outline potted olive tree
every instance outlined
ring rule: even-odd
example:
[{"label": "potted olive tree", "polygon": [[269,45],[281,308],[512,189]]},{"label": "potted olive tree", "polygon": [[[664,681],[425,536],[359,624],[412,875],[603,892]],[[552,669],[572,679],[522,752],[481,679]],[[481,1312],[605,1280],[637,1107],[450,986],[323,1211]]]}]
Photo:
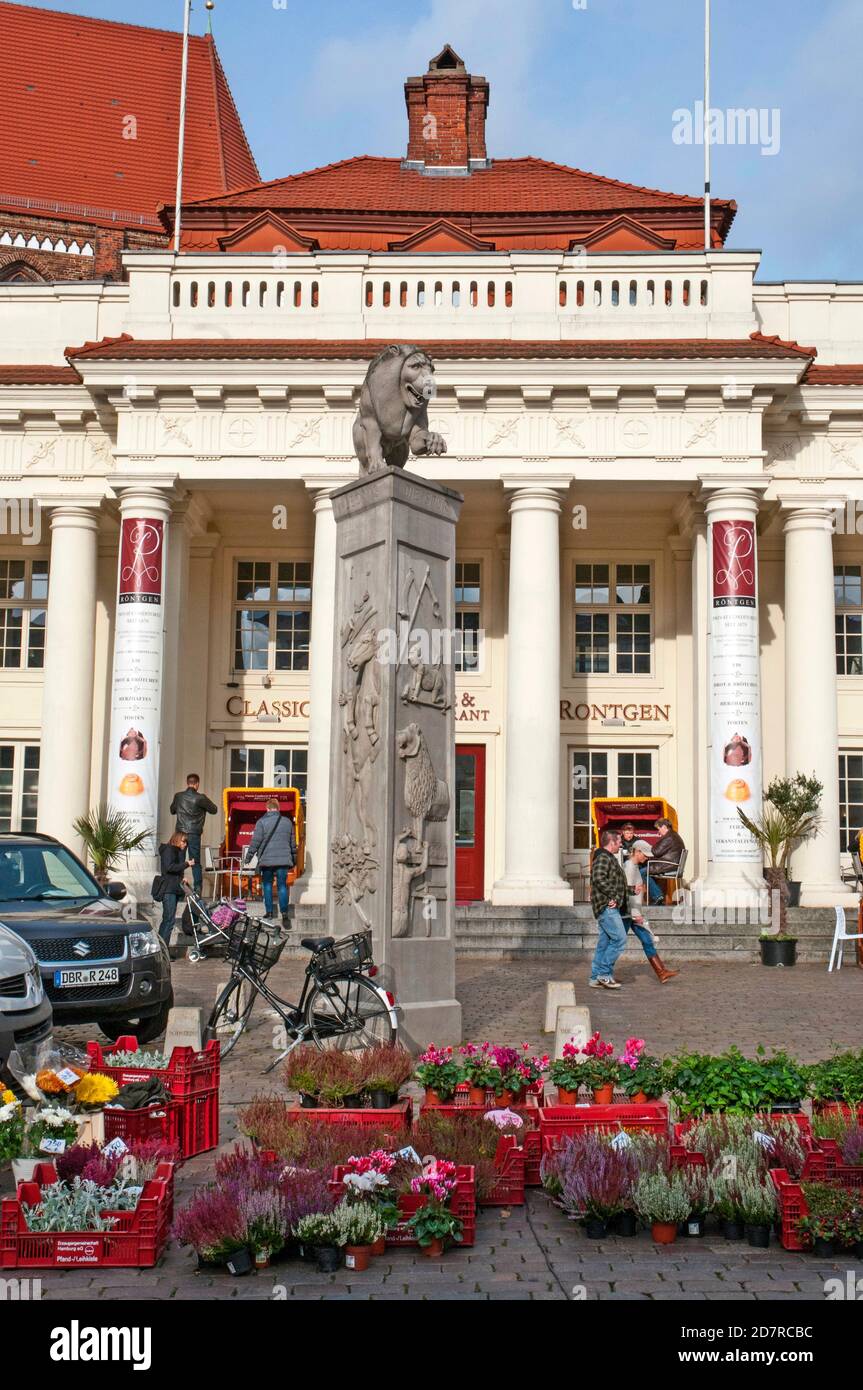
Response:
[{"label": "potted olive tree", "polygon": [[796,936],[787,930],[787,909],[789,905],[798,905],[801,885],[788,879],[788,866],[790,855],[795,847],[818,833],[821,823],[820,806],[823,784],[814,776],[797,773],[792,777],[775,777],[766,789],[761,814],[753,820],[740,807],[737,814],[746,828],[759,844],[768,860],[763,874],[772,896],[775,892],[778,905],[778,930],[762,932],[760,945],[762,963],[771,966],[788,966],[796,964]]}]

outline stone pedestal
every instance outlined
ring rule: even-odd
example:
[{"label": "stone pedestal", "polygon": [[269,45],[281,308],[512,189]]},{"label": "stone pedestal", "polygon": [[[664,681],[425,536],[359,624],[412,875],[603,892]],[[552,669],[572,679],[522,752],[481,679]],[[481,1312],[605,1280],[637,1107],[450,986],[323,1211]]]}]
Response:
[{"label": "stone pedestal", "polygon": [[455,997],[454,683],[453,678],[455,528],[463,499],[458,493],[391,466],[369,474],[331,494],[337,531],[327,931],[338,937],[370,927],[381,980],[396,994],[405,1044],[454,1043],[461,1039],[461,1008]]}]

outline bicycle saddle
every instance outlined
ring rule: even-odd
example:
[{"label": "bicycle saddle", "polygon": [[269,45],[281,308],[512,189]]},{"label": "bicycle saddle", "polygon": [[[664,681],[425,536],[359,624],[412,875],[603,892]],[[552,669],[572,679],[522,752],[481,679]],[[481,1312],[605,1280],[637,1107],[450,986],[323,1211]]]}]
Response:
[{"label": "bicycle saddle", "polygon": [[300,943],[302,947],[312,952],[316,952],[333,945],[335,939],[330,936],[325,936],[321,937],[308,937],[302,938]]}]

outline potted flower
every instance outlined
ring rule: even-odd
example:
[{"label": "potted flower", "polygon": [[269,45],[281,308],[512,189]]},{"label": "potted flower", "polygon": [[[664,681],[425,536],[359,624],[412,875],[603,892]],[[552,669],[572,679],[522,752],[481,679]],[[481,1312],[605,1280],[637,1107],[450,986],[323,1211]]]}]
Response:
[{"label": "potted flower", "polygon": [[771,1230],[777,1215],[777,1202],[775,1190],[768,1176],[750,1170],[741,1172],[739,1179],[741,1207],[747,1242],[752,1247],[765,1248],[769,1246]]},{"label": "potted flower", "polygon": [[579,1087],[586,1082],[584,1064],[581,1060],[581,1050],[570,1040],[563,1045],[562,1057],[552,1062],[549,1073],[551,1081],[557,1086],[557,1099],[559,1105],[576,1105]]},{"label": "potted flower", "polygon": [[762,811],[754,821],[739,807],[737,815],[769,859],[763,875],[778,906],[776,931],[763,933],[760,940],[762,964],[770,966],[793,966],[796,962],[796,937],[787,930],[787,909],[793,898],[793,905],[799,905],[800,883],[795,883],[793,896],[788,879],[788,861],[794,847],[817,834],[821,826],[820,801],[824,786],[817,778],[798,773],[791,777],[773,779],[765,792]]},{"label": "potted flower", "polygon": [[660,1059],[647,1055],[640,1051],[636,1054],[627,1051],[629,1040],[619,1061],[620,1066],[618,1083],[632,1104],[642,1104],[662,1097],[666,1087],[666,1063]]},{"label": "potted flower", "polygon": [[520,1079],[516,1069],[519,1059],[519,1053],[517,1049],[507,1046],[494,1045],[491,1050],[493,1065],[493,1076],[492,1085],[498,1106],[504,1108],[513,1103],[515,1089],[519,1087]]},{"label": "potted flower", "polygon": [[340,1230],[333,1213],[318,1212],[307,1215],[299,1220],[294,1228],[296,1237],[302,1249],[312,1251],[318,1268],[322,1272],[331,1273],[338,1269],[343,1261],[339,1239]]},{"label": "potted flower", "polygon": [[707,1170],[700,1166],[687,1166],[681,1170],[685,1187],[689,1200],[689,1211],[682,1225],[681,1232],[685,1236],[699,1238],[705,1235],[707,1216],[710,1209],[711,1201]]},{"label": "potted flower", "polygon": [[425,1105],[439,1105],[445,1103],[453,1097],[456,1088],[464,1079],[464,1065],[454,1054],[453,1047],[437,1048],[432,1045],[421,1055],[415,1068],[414,1075],[418,1082],[426,1088]]},{"label": "potted flower", "polygon": [[380,1255],[385,1252],[385,1233],[398,1223],[400,1213],[390,1185],[390,1175],[397,1163],[396,1156],[378,1148],[365,1156],[349,1156],[342,1179],[346,1194],[345,1201],[364,1202],[373,1204],[381,1220],[381,1230],[372,1245],[371,1255]]},{"label": "potted flower", "polygon": [[[11,1161],[13,1165],[21,1161],[25,1143],[25,1129],[24,1112],[21,1103],[11,1090],[1,1090],[0,1095],[0,1164]],[[30,1174],[20,1178],[16,1172],[16,1182],[29,1179]]]},{"label": "potted flower", "polygon": [[636,1182],[633,1193],[635,1209],[643,1220],[651,1226],[652,1239],[657,1243],[670,1244],[676,1240],[680,1224],[688,1217],[690,1210],[690,1196],[681,1171],[670,1171],[642,1172]]},{"label": "potted flower", "polygon": [[45,1106],[38,1110],[35,1117],[28,1127],[26,1136],[28,1148],[34,1155],[51,1156],[63,1153],[68,1145],[72,1144],[78,1137],[79,1121],[69,1109],[57,1106]]},{"label": "potted flower", "polygon": [[853,1108],[860,1106],[863,1101],[863,1052],[857,1053],[848,1051],[811,1065],[808,1069],[808,1094],[813,1098],[813,1108],[818,1114],[835,1110],[850,1114]]},{"label": "potted flower", "polygon": [[337,1230],[337,1243],[345,1250],[345,1266],[357,1272],[365,1271],[368,1267],[374,1245],[386,1232],[381,1214],[373,1203],[345,1201],[334,1210],[333,1217]]},{"label": "potted flower", "polygon": [[709,1203],[710,1208],[721,1222],[724,1239],[731,1241],[742,1241],[745,1235],[742,1199],[737,1179],[725,1175],[719,1168],[710,1172],[708,1180]]},{"label": "potted flower", "polygon": [[594,1104],[611,1104],[613,1099],[614,1086],[619,1074],[617,1061],[613,1044],[603,1040],[598,1029],[588,1041],[582,1051],[584,1056],[583,1069],[584,1084],[593,1091]]},{"label": "potted flower", "polygon": [[186,1205],[176,1215],[173,1226],[173,1233],[180,1245],[193,1247],[200,1268],[224,1264],[245,1248],[245,1235],[237,1190],[221,1185],[213,1185],[197,1191]]},{"label": "potted flower", "polygon": [[298,1092],[300,1097],[300,1104],[306,1108],[316,1108],[319,1102],[320,1070],[321,1054],[313,1045],[303,1044],[290,1050],[282,1072],[283,1081],[287,1089]]},{"label": "potted flower", "polygon": [[549,1067],[549,1058],[546,1053],[541,1056],[531,1055],[529,1043],[523,1041],[519,1056],[508,1074],[513,1103],[523,1102],[527,1091],[540,1085]]},{"label": "potted flower", "polygon": [[413,1071],[413,1061],[407,1049],[399,1045],[387,1044],[368,1049],[360,1058],[360,1067],[362,1091],[369,1096],[372,1107],[378,1109],[389,1109],[397,1100],[400,1087],[408,1081]]},{"label": "potted flower", "polygon": [[500,1072],[493,1059],[491,1044],[485,1041],[480,1047],[469,1042],[458,1049],[462,1060],[464,1079],[470,1089],[470,1101],[472,1105],[485,1106],[486,1091],[494,1089],[500,1078]]},{"label": "potted flower", "polygon": [[425,1198],[424,1202],[407,1220],[415,1235],[424,1255],[434,1259],[442,1254],[447,1240],[459,1244],[463,1237],[463,1222],[450,1211],[450,1203],[456,1187],[456,1164],[441,1159],[429,1170],[411,1180],[411,1192]]},{"label": "potted flower", "polygon": [[240,1211],[243,1228],[244,1243],[252,1253],[256,1268],[268,1268],[271,1257],[277,1255],[283,1248],[289,1230],[286,1204],[283,1196],[277,1188],[255,1187],[243,1192],[240,1199]]}]

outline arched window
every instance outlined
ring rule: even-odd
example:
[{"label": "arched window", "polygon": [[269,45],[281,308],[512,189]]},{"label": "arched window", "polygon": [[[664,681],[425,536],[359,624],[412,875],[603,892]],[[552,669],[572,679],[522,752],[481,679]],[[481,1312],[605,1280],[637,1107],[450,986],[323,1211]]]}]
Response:
[{"label": "arched window", "polygon": [[560,307],[565,308],[567,304],[567,282],[564,280],[559,283],[558,295]]}]

